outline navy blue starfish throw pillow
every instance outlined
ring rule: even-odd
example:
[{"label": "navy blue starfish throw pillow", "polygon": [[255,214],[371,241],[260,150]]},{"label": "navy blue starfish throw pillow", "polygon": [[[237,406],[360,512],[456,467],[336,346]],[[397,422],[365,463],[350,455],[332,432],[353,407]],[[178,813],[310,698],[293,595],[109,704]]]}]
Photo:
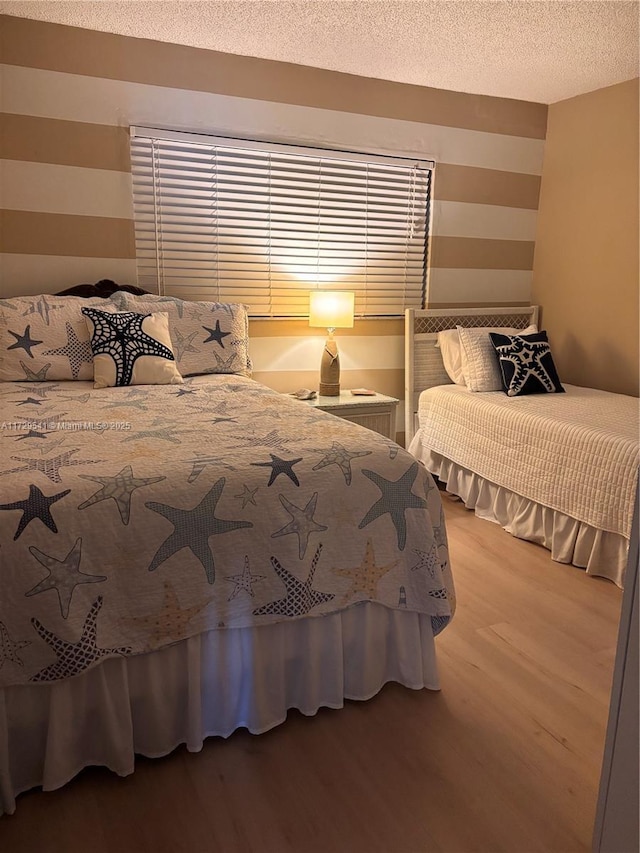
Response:
[{"label": "navy blue starfish throw pillow", "polygon": [[490,332],[490,337],[498,357],[504,390],[508,396],[516,396],[543,393],[564,393],[551,353],[546,331],[524,335],[508,335]]},{"label": "navy blue starfish throw pillow", "polygon": [[131,312],[111,313],[84,307],[81,312],[86,316],[91,338],[90,342],[94,360],[94,385],[98,388],[144,384],[181,384],[183,379],[176,366],[169,330],[167,313],[140,314]]}]

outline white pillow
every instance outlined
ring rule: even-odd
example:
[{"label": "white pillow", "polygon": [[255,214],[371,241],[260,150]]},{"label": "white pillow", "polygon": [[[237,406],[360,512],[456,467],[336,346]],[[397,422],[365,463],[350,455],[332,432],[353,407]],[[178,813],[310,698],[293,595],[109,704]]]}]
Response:
[{"label": "white pillow", "polygon": [[85,307],[82,312],[85,316],[90,335],[93,356],[95,388],[148,384],[183,384],[183,379],[176,366],[169,330],[169,319],[166,313],[139,314],[131,312],[111,313]]},{"label": "white pillow", "polygon": [[110,298],[85,298],[69,296],[40,295],[3,299],[0,309],[0,380],[26,382],[30,381],[89,380],[94,377],[93,360],[86,323],[82,313],[82,307],[91,307],[106,311],[115,311],[116,307]]},{"label": "white pillow", "polygon": [[459,334],[457,328],[443,331],[438,333],[436,346],[440,348],[444,366],[446,371],[453,383],[460,385],[465,385],[465,380],[463,372],[463,365],[462,352]]},{"label": "white pillow", "polygon": [[218,303],[182,300],[174,297],[147,294],[138,297],[121,291],[117,304],[121,310],[143,313],[150,313],[160,311],[169,315],[169,327],[178,369],[183,376],[214,373],[251,375],[252,367],[249,351],[248,317],[246,306],[235,303]]},{"label": "white pillow", "polygon": [[503,390],[502,378],[498,359],[489,335],[490,331],[509,335],[516,334],[528,334],[537,332],[537,326],[531,325],[525,329],[516,329],[508,327],[477,327],[467,328],[457,325],[462,354],[462,369],[465,383],[470,391],[481,392]]}]

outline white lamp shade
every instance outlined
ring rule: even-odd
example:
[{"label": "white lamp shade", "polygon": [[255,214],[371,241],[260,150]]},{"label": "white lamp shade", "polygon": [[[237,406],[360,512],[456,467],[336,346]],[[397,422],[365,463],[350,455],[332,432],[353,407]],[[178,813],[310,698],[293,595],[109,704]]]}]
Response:
[{"label": "white lamp shade", "polygon": [[354,324],[354,293],[342,291],[310,291],[309,325],[314,327],[335,328],[351,328]]}]

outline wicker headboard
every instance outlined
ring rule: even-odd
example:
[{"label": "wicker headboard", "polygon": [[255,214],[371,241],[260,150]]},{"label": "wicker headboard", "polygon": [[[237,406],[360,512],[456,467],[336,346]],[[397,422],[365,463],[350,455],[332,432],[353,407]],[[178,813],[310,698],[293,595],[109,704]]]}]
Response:
[{"label": "wicker headboard", "polygon": [[538,306],[519,307],[495,307],[487,308],[407,309],[405,313],[405,431],[407,448],[415,433],[419,393],[424,390],[437,385],[451,384],[451,380],[444,369],[440,349],[435,346],[438,332],[458,326],[471,327],[510,327],[521,329],[538,322]]}]

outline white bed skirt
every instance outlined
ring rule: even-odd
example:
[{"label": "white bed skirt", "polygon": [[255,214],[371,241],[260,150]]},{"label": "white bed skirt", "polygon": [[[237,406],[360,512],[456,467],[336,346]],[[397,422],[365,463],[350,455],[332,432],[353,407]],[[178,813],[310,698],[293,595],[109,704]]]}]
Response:
[{"label": "white bed skirt", "polygon": [[346,699],[369,700],[386,682],[394,681],[414,689],[439,689],[434,640],[429,616],[388,609],[379,604],[366,602],[335,614],[243,629],[213,630],[146,655],[108,659],[77,677],[50,684],[21,685],[0,690],[0,813],[14,813],[16,795],[38,785],[49,791],[62,786],[87,766],[103,765],[122,776],[133,773],[135,753],[153,758],[165,755],[182,743],[191,751],[200,751],[207,736],[227,736],[243,726],[256,735],[284,722],[288,709],[296,708],[306,715],[314,715],[320,707],[341,708]]},{"label": "white bed skirt", "polygon": [[555,561],[584,568],[588,574],[605,577],[622,587],[627,563],[629,541],[619,534],[600,530],[557,511],[541,505],[493,483],[462,467],[448,459],[423,447],[418,432],[408,450],[421,461],[430,472],[446,485],[447,491],[460,497],[468,508],[474,510],[477,516],[500,525],[513,536],[542,545],[551,552],[551,558]]}]

